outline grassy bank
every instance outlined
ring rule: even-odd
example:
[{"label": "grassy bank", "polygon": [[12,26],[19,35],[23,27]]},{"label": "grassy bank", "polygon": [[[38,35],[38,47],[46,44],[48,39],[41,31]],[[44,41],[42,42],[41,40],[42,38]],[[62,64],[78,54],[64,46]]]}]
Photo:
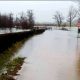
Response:
[{"label": "grassy bank", "polygon": [[15,56],[18,51],[23,45],[26,39],[23,40],[15,43],[13,45],[1,53],[0,54],[0,74],[5,71],[5,67],[8,62],[14,57],[14,54]]},{"label": "grassy bank", "polygon": [[6,72],[0,75],[0,80],[16,80],[13,78],[16,74],[17,75],[18,70],[20,70],[25,58],[23,58],[17,57],[19,58],[16,58],[7,63],[6,68]]}]

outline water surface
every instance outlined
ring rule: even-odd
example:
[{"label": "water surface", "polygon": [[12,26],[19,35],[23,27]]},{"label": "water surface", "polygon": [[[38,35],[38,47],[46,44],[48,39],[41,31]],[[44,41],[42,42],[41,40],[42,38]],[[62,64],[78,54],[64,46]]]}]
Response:
[{"label": "water surface", "polygon": [[80,80],[79,78],[78,71],[79,71],[78,68],[78,64],[77,66],[79,59],[79,48],[80,50],[79,46],[80,40],[78,39],[77,38],[77,32],[75,31],[70,31],[54,30],[48,30],[46,31],[42,34],[34,36],[29,39],[19,51],[17,54],[19,56],[28,57],[25,60],[25,62],[22,67],[22,69],[17,73],[21,74],[15,78],[18,80]]}]

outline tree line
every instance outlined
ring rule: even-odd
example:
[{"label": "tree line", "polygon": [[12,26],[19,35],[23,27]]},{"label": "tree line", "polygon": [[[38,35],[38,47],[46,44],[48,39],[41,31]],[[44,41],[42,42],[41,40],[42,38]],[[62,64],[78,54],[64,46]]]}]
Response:
[{"label": "tree line", "polygon": [[[77,17],[79,20],[80,16],[80,10],[78,10],[73,6],[72,5],[69,9],[68,15],[66,21],[64,21],[65,19],[63,15],[60,11],[56,11],[54,15],[53,14],[53,19],[54,19],[57,26],[59,27],[64,26],[64,27],[68,25],[70,28],[72,25],[74,20],[76,19],[77,21]],[[79,7],[79,9],[80,9],[80,8]]]},{"label": "tree line", "polygon": [[10,29],[16,27],[16,28],[25,29],[32,29],[34,25],[34,19],[32,10],[29,10],[28,9],[27,14],[22,12],[20,16],[21,17],[17,17],[16,15],[16,18],[12,16],[14,15],[12,13],[8,14],[1,14],[0,12],[0,28],[9,28]]}]

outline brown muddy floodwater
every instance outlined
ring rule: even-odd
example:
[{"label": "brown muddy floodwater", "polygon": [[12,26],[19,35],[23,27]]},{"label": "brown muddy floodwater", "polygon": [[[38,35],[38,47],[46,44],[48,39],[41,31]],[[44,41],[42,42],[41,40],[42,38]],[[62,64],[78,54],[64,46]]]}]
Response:
[{"label": "brown muddy floodwater", "polygon": [[80,50],[79,44],[80,42],[78,37],[77,39],[77,32],[73,31],[69,31],[53,30],[48,30],[43,33],[39,35],[34,36],[27,41],[25,42],[24,46],[20,49],[18,53],[17,52],[18,56],[28,57],[25,59],[25,63],[23,64],[22,69],[17,73],[19,74],[21,74],[16,77],[17,80],[80,80],[79,78],[79,74],[78,71],[79,67],[77,66],[79,62],[77,61],[80,61],[79,58],[79,48]]}]

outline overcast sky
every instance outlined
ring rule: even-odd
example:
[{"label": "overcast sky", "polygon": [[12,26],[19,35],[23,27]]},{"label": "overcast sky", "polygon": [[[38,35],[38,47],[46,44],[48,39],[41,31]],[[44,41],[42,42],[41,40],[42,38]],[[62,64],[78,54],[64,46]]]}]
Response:
[{"label": "overcast sky", "polygon": [[36,23],[37,22],[53,22],[52,16],[55,14],[55,11],[59,11],[62,12],[63,16],[67,17],[68,13],[69,7],[73,5],[73,6],[77,8],[78,3],[74,1],[0,1],[0,12],[3,13],[10,13],[11,12],[15,15],[19,15],[21,11],[22,12],[23,10],[23,12],[27,12],[27,10],[31,9],[29,10],[33,10],[34,15]]}]

